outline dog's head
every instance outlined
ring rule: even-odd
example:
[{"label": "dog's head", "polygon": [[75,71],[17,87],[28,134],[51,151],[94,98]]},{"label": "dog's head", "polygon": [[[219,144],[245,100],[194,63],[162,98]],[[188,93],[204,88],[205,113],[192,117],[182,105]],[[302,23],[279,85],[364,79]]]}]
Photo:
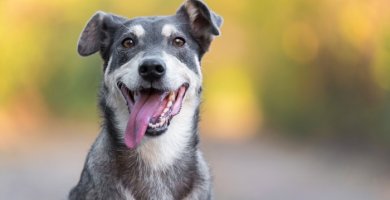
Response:
[{"label": "dog's head", "polygon": [[212,11],[201,0],[187,0],[179,9],[176,14],[171,16],[143,17],[131,19],[101,12],[96,13],[87,24],[81,35],[78,45],[78,51],[80,55],[87,56],[99,51],[104,61],[104,87],[106,91],[104,97],[108,106],[115,110],[119,128],[123,133],[125,144],[130,148],[135,148],[141,141],[145,134],[152,136],[160,135],[169,129],[171,120],[179,115],[184,108],[195,110],[198,105],[202,79],[200,64],[200,60],[209,47],[213,37],[220,34],[219,28],[222,23],[222,19]]}]

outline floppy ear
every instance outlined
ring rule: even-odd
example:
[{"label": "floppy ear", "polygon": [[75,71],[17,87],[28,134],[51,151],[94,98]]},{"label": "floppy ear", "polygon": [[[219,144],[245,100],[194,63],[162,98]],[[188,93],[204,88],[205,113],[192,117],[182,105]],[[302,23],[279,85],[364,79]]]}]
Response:
[{"label": "floppy ear", "polygon": [[184,17],[188,22],[190,24],[191,30],[192,35],[197,39],[205,53],[209,49],[210,44],[214,37],[220,35],[220,28],[223,22],[222,18],[207,7],[207,6],[203,1],[199,0],[186,0],[182,6],[179,9],[176,14],[180,17]]},{"label": "floppy ear", "polygon": [[95,53],[100,50],[103,56],[105,50],[109,47],[112,42],[112,37],[115,32],[121,25],[125,19],[125,18],[100,11],[97,11],[89,21],[84,29],[81,34],[78,43],[78,53],[82,56],[88,56]]}]

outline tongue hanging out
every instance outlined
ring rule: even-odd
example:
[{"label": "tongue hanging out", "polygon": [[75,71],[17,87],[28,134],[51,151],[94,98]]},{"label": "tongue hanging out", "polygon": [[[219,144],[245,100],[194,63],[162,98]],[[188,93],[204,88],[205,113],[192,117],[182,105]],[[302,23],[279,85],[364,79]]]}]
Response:
[{"label": "tongue hanging out", "polygon": [[151,92],[141,92],[140,97],[136,100],[132,110],[130,116],[125,133],[125,143],[129,148],[133,148],[137,146],[141,141],[146,131],[149,122],[155,111],[159,108],[163,101],[167,93]]},{"label": "tongue hanging out", "polygon": [[122,85],[121,90],[127,102],[129,109],[130,114],[125,131],[125,143],[127,147],[132,149],[138,146],[141,142],[144,136],[147,131],[153,131],[166,129],[169,123],[169,120],[175,115],[179,113],[184,95],[186,90],[185,86],[180,87],[176,92],[164,92],[156,90],[149,90],[141,91],[136,97],[132,96],[130,91],[126,87]]}]

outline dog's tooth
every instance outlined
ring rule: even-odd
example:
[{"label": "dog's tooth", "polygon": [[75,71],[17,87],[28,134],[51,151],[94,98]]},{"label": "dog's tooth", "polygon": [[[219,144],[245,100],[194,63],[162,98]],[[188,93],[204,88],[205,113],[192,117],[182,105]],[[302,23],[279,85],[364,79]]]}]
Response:
[{"label": "dog's tooth", "polygon": [[170,108],[173,104],[172,100],[171,102],[170,100],[167,104],[167,108]]},{"label": "dog's tooth", "polygon": [[170,92],[169,99],[169,101],[173,101],[175,98],[175,92]]},{"label": "dog's tooth", "polygon": [[156,127],[161,127],[164,123],[164,118],[160,118],[160,119],[159,123],[155,124],[158,126]]},{"label": "dog's tooth", "polygon": [[160,127],[162,127],[164,123],[164,121],[162,121],[157,125]]},{"label": "dog's tooth", "polygon": [[152,124],[154,123],[149,123],[149,126],[152,128],[157,128],[159,124],[160,123],[156,123]]},{"label": "dog's tooth", "polygon": [[165,116],[164,118],[163,116],[160,121],[160,123],[164,124],[166,120]]}]

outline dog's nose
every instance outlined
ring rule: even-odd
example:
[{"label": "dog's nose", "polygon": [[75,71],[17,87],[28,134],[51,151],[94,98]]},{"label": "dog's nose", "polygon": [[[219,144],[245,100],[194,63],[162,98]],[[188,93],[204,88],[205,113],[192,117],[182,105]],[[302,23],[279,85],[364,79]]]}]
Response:
[{"label": "dog's nose", "polygon": [[155,59],[146,59],[148,60],[144,60],[140,66],[138,71],[141,77],[146,80],[149,81],[154,81],[159,79],[165,74],[166,68],[164,64],[161,60]]}]

